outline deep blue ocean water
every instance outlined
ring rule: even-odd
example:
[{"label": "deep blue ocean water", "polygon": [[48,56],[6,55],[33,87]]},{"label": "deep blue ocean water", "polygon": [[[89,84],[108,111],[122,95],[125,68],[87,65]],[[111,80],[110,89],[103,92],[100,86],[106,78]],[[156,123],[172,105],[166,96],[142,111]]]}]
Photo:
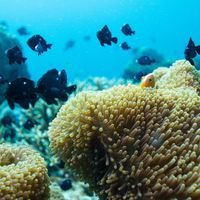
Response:
[{"label": "deep blue ocean water", "polygon": [[[96,32],[106,24],[108,25],[114,36],[117,36],[121,42],[126,39],[132,47],[150,47],[154,48],[166,56],[174,60],[183,58],[183,52],[190,36],[198,43],[200,43],[200,31],[199,27],[200,13],[200,1],[196,0],[0,0],[0,20],[5,20],[9,26],[9,31],[17,35],[23,46],[24,54],[28,59],[27,62],[32,79],[36,80],[49,69],[53,68],[62,69],[66,69],[70,80],[77,79],[85,79],[89,76],[95,76],[120,77],[124,69],[132,59],[131,53],[124,51],[117,45],[101,47],[96,37]],[[39,57],[36,53],[30,50],[26,43],[27,37],[20,37],[16,33],[16,29],[25,25],[32,34],[41,34],[48,42],[53,44],[53,48]],[[121,27],[125,23],[129,23],[136,30],[136,35],[127,39],[120,31]],[[65,42],[71,39],[75,40],[75,47],[67,51],[64,51]],[[82,39],[86,35],[91,35],[91,41],[86,42]]]}]

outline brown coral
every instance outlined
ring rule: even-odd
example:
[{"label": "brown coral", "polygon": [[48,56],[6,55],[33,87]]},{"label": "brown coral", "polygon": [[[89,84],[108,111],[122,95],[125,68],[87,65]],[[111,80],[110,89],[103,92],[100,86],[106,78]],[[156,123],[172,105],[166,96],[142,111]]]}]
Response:
[{"label": "brown coral", "polygon": [[3,200],[41,200],[45,200],[49,198],[49,191],[48,187],[49,181],[44,161],[38,153],[27,147],[15,147],[5,144],[1,144],[0,147],[0,199]]},{"label": "brown coral", "polygon": [[82,180],[89,183],[91,188],[98,194],[101,199],[118,200],[151,199],[200,199],[200,108],[200,98],[195,90],[191,90],[187,87],[172,89],[142,89],[135,86],[129,85],[127,86],[121,86],[100,92],[88,93],[81,93],[76,97],[63,106],[57,116],[51,124],[49,134],[53,151],[63,159],[77,174]]}]

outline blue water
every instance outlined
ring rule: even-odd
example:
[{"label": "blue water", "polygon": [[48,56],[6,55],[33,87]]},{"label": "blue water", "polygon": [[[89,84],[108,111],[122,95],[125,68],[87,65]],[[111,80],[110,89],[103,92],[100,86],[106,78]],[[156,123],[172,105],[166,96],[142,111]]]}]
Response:
[{"label": "blue water", "polygon": [[[30,50],[26,43],[27,37],[21,37],[17,35],[23,46],[24,54],[28,58],[27,62],[32,79],[36,80],[49,69],[53,68],[62,69],[66,69],[70,80],[77,79],[84,79],[90,76],[95,76],[120,77],[124,69],[132,59],[131,53],[124,51],[117,45],[101,47],[96,37],[96,32],[106,24],[108,25],[114,36],[118,36],[120,42],[127,40],[132,47],[153,47],[166,56],[174,60],[183,58],[183,52],[190,36],[198,43],[200,43],[200,31],[199,26],[200,14],[199,10],[200,6],[200,1],[196,0],[0,0],[0,20],[4,20],[8,23],[10,32],[16,34],[16,29],[24,24],[32,34],[41,34],[49,43],[53,43],[52,49],[40,56]],[[136,35],[128,38],[122,35],[120,30],[123,23],[129,23],[136,30]],[[65,42],[70,39],[76,40],[75,48],[64,51]],[[87,42],[82,40],[85,35],[91,35],[91,41]]]}]

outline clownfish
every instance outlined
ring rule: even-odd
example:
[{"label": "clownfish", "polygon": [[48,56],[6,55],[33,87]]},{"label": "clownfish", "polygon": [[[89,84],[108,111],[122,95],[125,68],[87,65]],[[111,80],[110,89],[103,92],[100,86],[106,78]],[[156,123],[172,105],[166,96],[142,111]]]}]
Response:
[{"label": "clownfish", "polygon": [[151,73],[142,78],[141,85],[140,84],[141,88],[149,87],[152,87],[152,89],[155,85],[155,79],[153,74]]}]

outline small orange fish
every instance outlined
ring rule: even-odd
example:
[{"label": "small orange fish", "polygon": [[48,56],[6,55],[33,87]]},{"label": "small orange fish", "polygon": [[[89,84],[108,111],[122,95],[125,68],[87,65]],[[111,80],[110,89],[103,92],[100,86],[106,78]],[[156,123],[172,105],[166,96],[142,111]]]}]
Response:
[{"label": "small orange fish", "polygon": [[141,85],[140,84],[141,88],[150,87],[154,87],[155,85],[155,79],[153,74],[151,73],[142,78]]}]

